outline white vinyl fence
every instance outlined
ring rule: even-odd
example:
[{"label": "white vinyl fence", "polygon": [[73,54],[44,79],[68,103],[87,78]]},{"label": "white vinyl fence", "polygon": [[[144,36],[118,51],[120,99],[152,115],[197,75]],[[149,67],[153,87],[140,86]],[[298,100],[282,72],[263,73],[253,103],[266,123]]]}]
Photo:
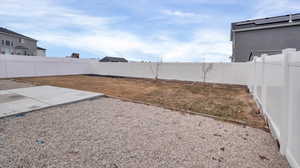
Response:
[{"label": "white vinyl fence", "polygon": [[90,65],[91,60],[78,59],[66,58],[53,58],[49,57],[31,56],[26,56],[4,55],[0,55],[0,78],[28,77],[43,76],[69,75],[76,74],[88,74],[92,73]]},{"label": "white vinyl fence", "polygon": [[248,84],[251,91],[259,103],[270,126],[273,135],[279,140],[281,153],[286,156],[290,164],[294,168],[300,168],[300,122],[297,120],[300,119],[300,53],[294,49],[285,49],[281,54],[269,56],[265,55],[259,58],[255,57],[252,63],[251,76]]},{"label": "white vinyl fence", "polygon": [[281,146],[281,153],[286,156],[290,164],[294,168],[300,168],[300,122],[297,120],[300,119],[300,53],[294,49],[285,49],[281,54],[269,56],[265,55],[259,58],[255,57],[253,62],[243,63],[101,63],[95,60],[64,58],[33,57],[25,56],[0,55],[0,78],[30,77],[39,76],[74,75],[75,74],[89,74],[144,78],[154,78],[174,80],[195,81],[230,84],[247,85],[261,107],[265,116],[268,121],[273,134],[279,141]]},{"label": "white vinyl fence", "polygon": [[195,81],[217,83],[235,84],[242,85],[247,85],[249,78],[249,69],[251,68],[251,64],[245,63],[102,63],[96,62],[98,63],[92,63],[92,67],[94,74],[102,75],[119,76],[127,77],[146,78],[153,78],[173,80],[191,81]]},{"label": "white vinyl fence", "polygon": [[136,63],[103,63],[96,60],[65,58],[57,58],[33,56],[0,55],[0,78],[32,77],[41,76],[54,76],[63,75],[86,74],[106,75],[127,77],[144,78],[153,78],[188,81],[196,81],[218,83],[236,84],[243,85],[247,85],[249,78],[249,69],[251,65],[247,63]]}]

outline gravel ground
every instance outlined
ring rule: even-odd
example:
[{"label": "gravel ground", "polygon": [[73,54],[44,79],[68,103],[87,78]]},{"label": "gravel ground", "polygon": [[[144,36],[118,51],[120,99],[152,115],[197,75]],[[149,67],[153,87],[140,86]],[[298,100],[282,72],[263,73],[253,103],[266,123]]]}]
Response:
[{"label": "gravel ground", "polygon": [[12,80],[0,80],[0,90],[6,90],[10,89],[23,88],[30,87],[35,86],[28,83],[16,82]]},{"label": "gravel ground", "polygon": [[268,167],[273,168],[288,167],[287,161],[279,154],[276,145],[270,134],[262,130],[224,122],[200,116],[185,114],[156,107],[122,101],[110,98],[99,98],[97,99],[36,111],[23,116],[0,119],[0,167],[6,168],[13,167],[50,167],[63,168],[67,167],[86,168],[92,167],[115,168],[133,168],[137,167],[170,168],[179,167],[206,168],[226,167],[231,168],[255,168]]}]

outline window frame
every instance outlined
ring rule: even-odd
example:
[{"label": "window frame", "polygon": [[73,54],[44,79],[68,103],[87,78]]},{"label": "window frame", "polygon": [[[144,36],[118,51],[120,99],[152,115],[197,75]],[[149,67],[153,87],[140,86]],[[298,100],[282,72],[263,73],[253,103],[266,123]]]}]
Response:
[{"label": "window frame", "polygon": [[11,42],[9,40],[5,40],[5,46],[11,46]]},{"label": "window frame", "polygon": [[25,40],[23,38],[19,38],[18,42],[19,40],[19,43],[23,43],[21,44],[25,43]]}]

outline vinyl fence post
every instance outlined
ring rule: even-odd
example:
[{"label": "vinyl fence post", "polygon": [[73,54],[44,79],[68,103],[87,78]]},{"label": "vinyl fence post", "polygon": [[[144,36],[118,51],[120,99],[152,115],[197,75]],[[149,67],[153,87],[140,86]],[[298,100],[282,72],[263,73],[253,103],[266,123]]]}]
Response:
[{"label": "vinyl fence post", "polygon": [[263,113],[266,113],[267,111],[266,107],[267,101],[267,90],[265,76],[266,78],[266,69],[265,60],[268,55],[267,54],[263,54],[262,57],[262,107]]},{"label": "vinyl fence post", "polygon": [[282,128],[280,128],[280,146],[281,144],[280,150],[281,154],[285,155],[286,153],[287,148],[288,144],[288,134],[289,130],[288,126],[290,121],[289,120],[290,109],[289,102],[290,97],[289,90],[290,92],[289,85],[289,58],[292,53],[296,51],[296,49],[289,48],[287,49],[282,50],[283,62],[282,60],[283,76],[283,81],[282,85],[283,93],[283,110],[281,116]]},{"label": "vinyl fence post", "polygon": [[254,60],[254,76],[253,89],[253,93],[256,99],[257,97],[257,58],[255,55]]}]

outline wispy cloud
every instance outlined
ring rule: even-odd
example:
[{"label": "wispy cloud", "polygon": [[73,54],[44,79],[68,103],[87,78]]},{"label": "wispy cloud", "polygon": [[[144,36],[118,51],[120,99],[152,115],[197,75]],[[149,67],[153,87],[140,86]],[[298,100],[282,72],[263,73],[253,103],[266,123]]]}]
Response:
[{"label": "wispy cloud", "polygon": [[[25,0],[21,1],[13,0],[2,0],[0,7],[0,18],[5,26],[12,29],[31,36],[45,43],[58,46],[63,46],[90,53],[101,56],[110,55],[121,55],[133,60],[146,60],[157,61],[159,57],[163,57],[165,61],[227,61],[230,54],[230,42],[228,38],[228,33],[218,30],[208,30],[199,28],[190,35],[194,38],[187,41],[183,41],[166,33],[155,33],[150,36],[146,36],[141,33],[137,33],[123,29],[119,24],[124,24],[124,17],[107,17],[91,15],[79,10],[63,6],[54,1],[48,0],[39,1],[31,0]],[[178,24],[183,21],[191,23],[209,17],[203,14],[199,14],[194,12],[185,12],[178,10],[163,10],[162,13],[170,18],[174,18]]]},{"label": "wispy cloud", "polygon": [[[166,15],[180,17],[184,18],[188,18],[193,17],[191,18],[199,17],[203,17],[203,15],[198,14],[190,12],[184,12],[177,10],[162,10],[162,13]],[[206,15],[205,17],[207,17]]]},{"label": "wispy cloud", "polygon": [[255,16],[253,16],[257,18],[264,17],[274,16],[278,15],[287,14],[298,12],[300,11],[300,2],[297,0],[259,0],[254,8],[255,12]]},{"label": "wispy cloud", "polygon": [[9,17],[9,20],[5,24],[13,29],[25,31],[28,34],[39,40],[52,44],[58,44],[85,51],[100,55],[104,54],[115,55],[117,51],[123,53],[126,55],[135,50],[141,50],[146,53],[149,52],[148,47],[136,35],[126,32],[120,30],[112,29],[111,25],[116,22],[121,18],[111,18],[88,15],[80,11],[59,6],[47,0],[39,1],[24,0],[19,3],[10,0],[6,0],[0,7],[0,17]]},{"label": "wispy cloud", "polygon": [[86,25],[89,28],[93,27],[97,27],[105,25],[111,22],[113,18],[101,17],[97,17],[88,15],[78,10],[71,9],[59,6],[49,0],[38,1],[32,0],[24,0],[20,1],[16,0],[2,0],[0,7],[0,15],[2,19],[8,20],[8,25],[19,24],[24,24],[25,26],[32,25],[32,27],[39,28],[43,28],[47,27],[52,28],[60,28],[76,26],[81,26],[81,28],[85,28]]},{"label": "wispy cloud", "polygon": [[[194,39],[189,42],[178,42],[172,45],[171,50],[169,50],[162,55],[164,60],[169,61],[176,60],[180,60],[188,62],[192,61],[201,62],[205,61],[208,62],[213,62],[217,60],[223,62],[227,62],[230,60],[229,57],[231,53],[231,44],[228,38],[227,33],[217,30],[200,30],[194,33]],[[211,38],[215,36],[217,38]]]},{"label": "wispy cloud", "polygon": [[161,16],[152,19],[155,20],[161,20],[165,21],[165,23],[183,24],[191,24],[200,23],[207,19],[211,18],[211,16],[204,14],[200,14],[192,12],[186,12],[178,10],[177,10],[163,9],[165,10],[161,10]]}]

